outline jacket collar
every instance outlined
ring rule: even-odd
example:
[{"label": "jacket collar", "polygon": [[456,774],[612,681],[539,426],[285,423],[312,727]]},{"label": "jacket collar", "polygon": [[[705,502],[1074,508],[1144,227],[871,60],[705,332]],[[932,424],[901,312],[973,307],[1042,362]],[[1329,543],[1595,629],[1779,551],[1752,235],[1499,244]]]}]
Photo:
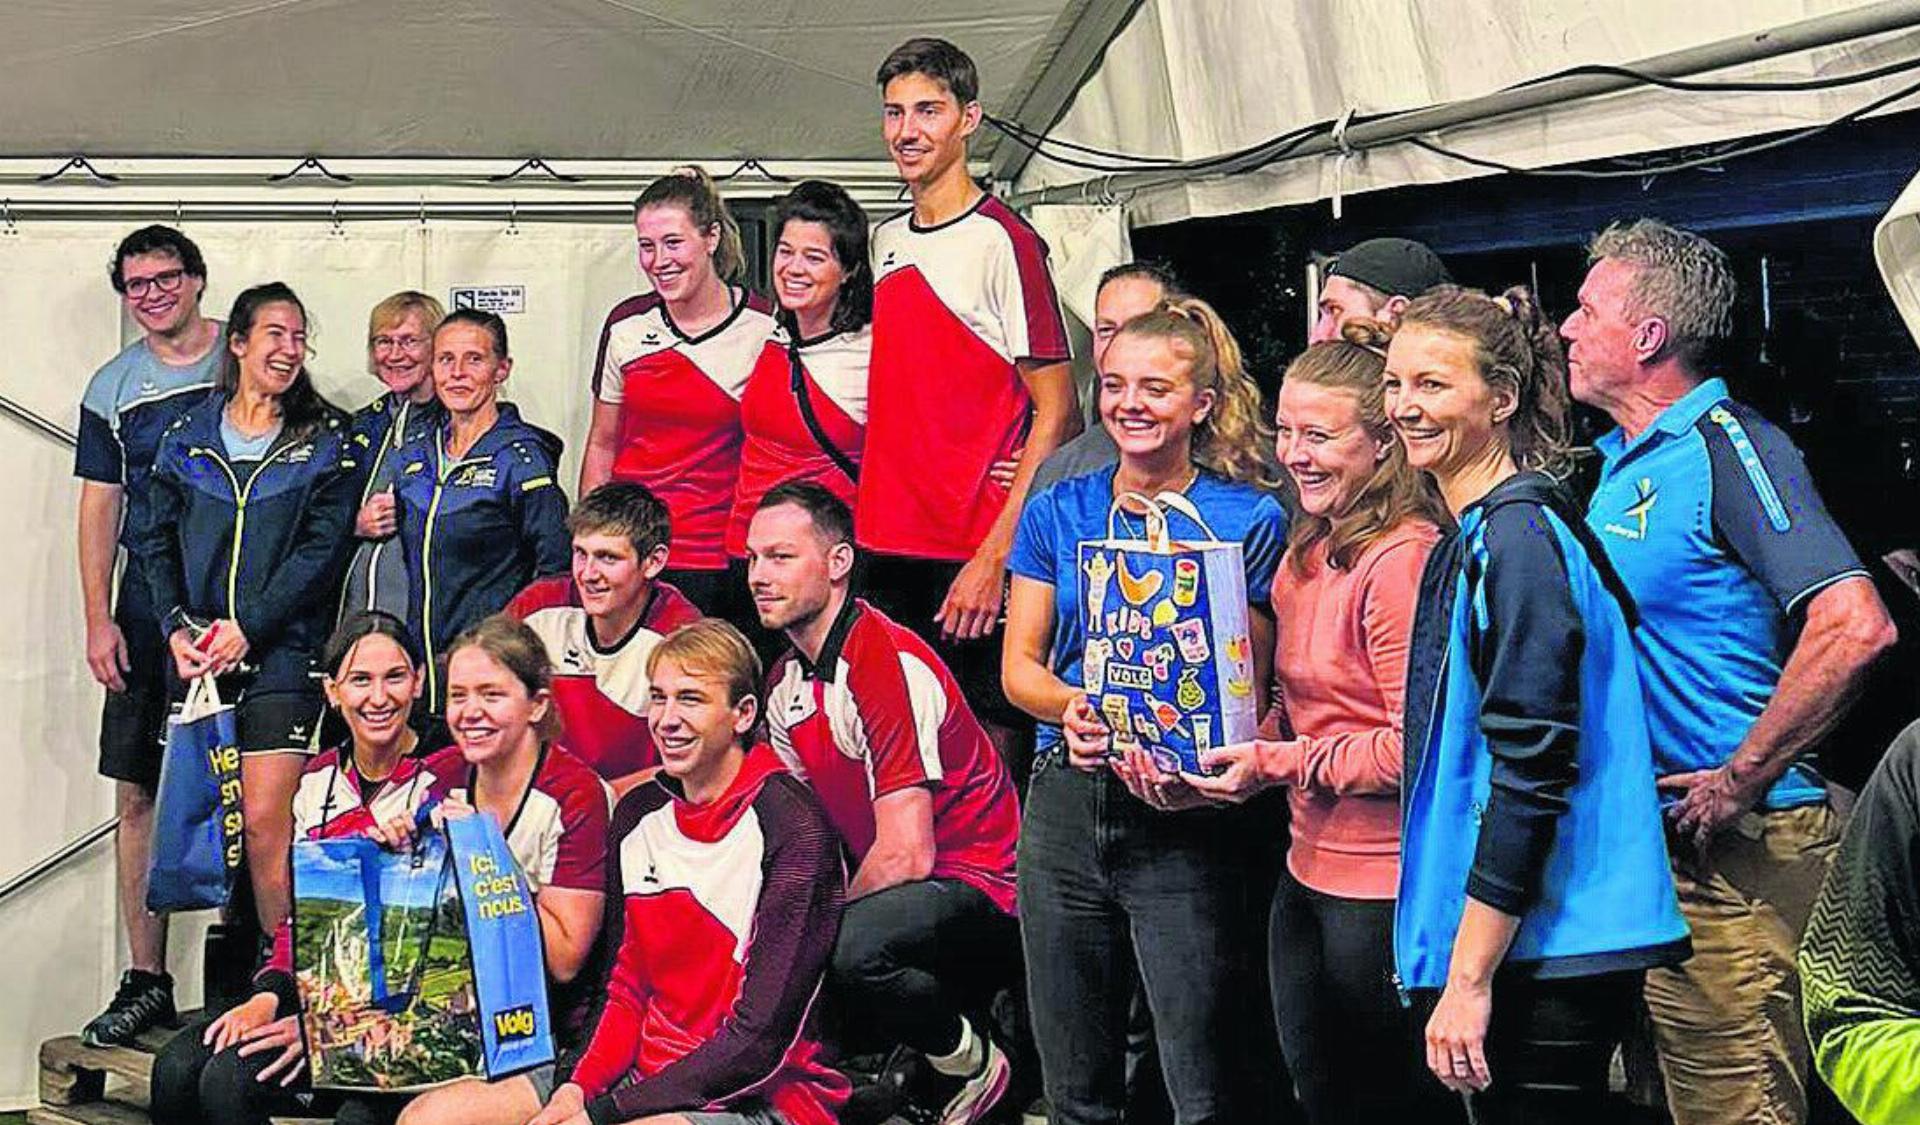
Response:
[{"label": "jacket collar", "polygon": [[848,636],[859,617],[868,608],[862,599],[850,596],[845,600],[830,629],[820,651],[817,661],[810,661],[795,647],[795,656],[807,677],[825,682],[833,682]]}]

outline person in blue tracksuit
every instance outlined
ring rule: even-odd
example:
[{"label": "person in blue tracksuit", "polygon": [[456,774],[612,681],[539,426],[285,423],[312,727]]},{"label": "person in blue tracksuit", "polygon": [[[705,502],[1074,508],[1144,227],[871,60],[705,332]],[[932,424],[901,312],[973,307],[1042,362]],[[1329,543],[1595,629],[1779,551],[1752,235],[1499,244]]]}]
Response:
[{"label": "person in blue tracksuit", "polygon": [[341,608],[342,620],[354,613],[377,610],[405,618],[410,591],[403,552],[395,539],[398,528],[398,508],[392,489],[395,476],[395,454],[415,421],[427,419],[439,412],[432,376],[432,334],[446,314],[443,305],[431,295],[405,289],[376,303],[369,316],[368,337],[369,370],[381,381],[386,391],[351,416],[350,431],[360,469],[359,505],[354,530],[358,545],[346,576]]},{"label": "person in blue tracksuit", "polygon": [[306,314],[296,294],[278,281],[245,290],[236,300],[227,323],[226,352],[214,392],[184,413],[160,440],[150,480],[148,508],[134,543],[180,681],[213,674],[235,707],[242,774],[245,849],[261,927],[270,933],[288,913],[292,794],[306,762],[323,704],[311,665],[331,626],[342,568],[350,548],[357,471],[343,413],[319,395],[306,368]]},{"label": "person in blue tracksuit", "polygon": [[461,308],[447,316],[434,334],[434,381],[443,414],[415,424],[393,459],[399,530],[410,585],[409,624],[426,648],[428,711],[436,717],[445,711],[445,687],[439,662],[451,641],[466,627],[504,608],[510,599],[536,577],[570,570],[572,546],[566,523],[569,503],[556,478],[562,443],[558,437],[523,420],[513,405],[498,402],[497,392],[511,370],[505,324],[497,314]]},{"label": "person in blue tracksuit", "polygon": [[1403,855],[1394,932],[1396,975],[1424,1016],[1427,1067],[1445,1086],[1467,1097],[1473,1120],[1583,1122],[1603,1115],[1610,1054],[1629,1027],[1645,970],[1685,959],[1690,947],[1670,876],[1631,632],[1633,605],[1577,509],[1553,477],[1565,468],[1568,391],[1561,346],[1528,290],[1516,287],[1500,298],[1447,285],[1409,303],[1386,358],[1386,403],[1413,467],[1432,476],[1457,523],[1426,563],[1410,651],[1404,745]]}]

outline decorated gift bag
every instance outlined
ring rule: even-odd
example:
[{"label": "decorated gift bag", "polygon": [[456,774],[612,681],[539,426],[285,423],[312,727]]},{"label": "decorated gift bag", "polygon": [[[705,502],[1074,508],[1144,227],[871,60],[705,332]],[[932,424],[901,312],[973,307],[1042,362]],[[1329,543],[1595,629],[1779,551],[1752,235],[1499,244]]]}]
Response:
[{"label": "decorated gift bag", "polygon": [[531,895],[496,823],[485,813],[447,821],[444,831],[425,830],[408,851],[393,851],[363,836],[301,841],[294,844],[294,959],[308,1053],[316,1088],[416,1091],[467,1076],[498,1078],[552,1061],[554,1053],[546,999],[543,952]]},{"label": "decorated gift bag", "polygon": [[[1198,751],[1254,737],[1257,715],[1243,549],[1241,543],[1220,541],[1185,495],[1165,491],[1154,498],[1128,492],[1110,507],[1106,539],[1082,541],[1078,548],[1078,595],[1086,637],[1082,667],[1083,687],[1113,733],[1114,743],[1140,745],[1167,772],[1201,773]],[[1121,533],[1123,520],[1139,525],[1139,535]]]},{"label": "decorated gift bag", "polygon": [[193,679],[180,710],[169,718],[156,798],[147,899],[147,908],[155,913],[224,907],[244,853],[240,768],[234,708],[222,702],[213,676]]}]

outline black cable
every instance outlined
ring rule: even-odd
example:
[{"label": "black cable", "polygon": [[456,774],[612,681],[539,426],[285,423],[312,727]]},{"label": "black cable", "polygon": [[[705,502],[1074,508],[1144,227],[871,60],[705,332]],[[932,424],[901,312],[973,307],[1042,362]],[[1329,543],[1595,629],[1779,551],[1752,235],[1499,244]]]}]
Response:
[{"label": "black cable", "polygon": [[[1010,139],[1039,156],[1067,167],[1114,175],[1137,171],[1206,172],[1232,162],[1265,156],[1240,172],[1254,171],[1287,155],[1308,137],[1334,130],[1336,119],[1318,121],[1237,150],[1191,161],[1127,154],[1052,137],[989,114],[983,119]],[[1583,64],[1511,85],[1498,92],[1506,92],[1564,78],[1593,75],[1626,78],[1645,85],[1687,92],[1802,92],[1841,88],[1920,68],[1920,56],[1848,74],[1789,80],[1693,80],[1669,78],[1622,66],[1607,64]],[[1842,118],[1757,146],[1653,169],[1594,170],[1580,169],[1542,170],[1520,168],[1448,150],[1427,141],[1411,139],[1406,143],[1479,167],[1535,175],[1557,175],[1569,178],[1614,178],[1683,170],[1773,148],[1856,119],[1882,105],[1909,95],[1909,89]],[[1352,116],[1349,125],[1391,117],[1392,113]],[[1112,162],[1101,163],[1058,154],[1055,148]]]},{"label": "black cable", "polygon": [[1717,153],[1657,165],[1616,169],[1544,168],[1530,169],[1460,152],[1417,137],[1406,138],[1404,142],[1420,149],[1470,165],[1507,173],[1534,177],[1602,180],[1651,176],[1685,171],[1784,147],[1856,121],[1888,105],[1920,93],[1920,83],[1914,83],[1823,123],[1793,131],[1761,142],[1736,147]]}]

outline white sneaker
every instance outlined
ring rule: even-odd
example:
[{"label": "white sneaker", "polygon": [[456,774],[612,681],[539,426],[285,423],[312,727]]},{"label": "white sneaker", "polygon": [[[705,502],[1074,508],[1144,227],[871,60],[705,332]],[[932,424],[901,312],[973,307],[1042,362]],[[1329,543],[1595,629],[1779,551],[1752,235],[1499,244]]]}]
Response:
[{"label": "white sneaker", "polygon": [[991,1039],[983,1036],[986,1056],[979,1071],[964,1082],[940,1114],[940,1125],[973,1125],[982,1120],[1007,1092],[1010,1075],[1010,1064],[1004,1053]]}]

